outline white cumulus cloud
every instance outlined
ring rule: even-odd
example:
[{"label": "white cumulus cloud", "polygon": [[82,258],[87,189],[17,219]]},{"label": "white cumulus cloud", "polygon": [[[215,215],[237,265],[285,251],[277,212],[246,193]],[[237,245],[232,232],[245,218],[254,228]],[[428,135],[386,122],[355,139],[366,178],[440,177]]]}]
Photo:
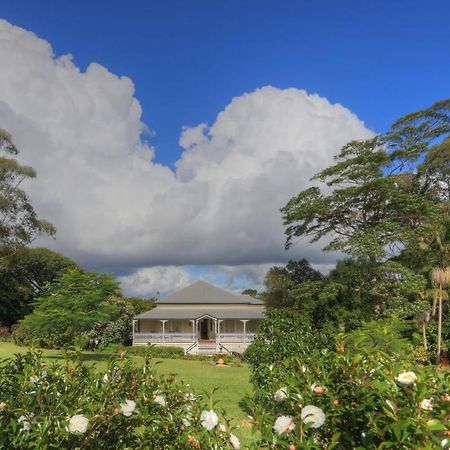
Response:
[{"label": "white cumulus cloud", "polygon": [[38,177],[27,186],[38,213],[57,226],[57,240],[50,246],[90,266],[137,269],[135,281],[148,288],[149,281],[164,274],[151,266],[216,265],[259,265],[299,256],[308,258],[314,264],[331,264],[334,257],[320,253],[319,247],[304,243],[287,254],[284,250],[284,231],[279,210],[289,198],[308,186],[310,176],[331,163],[333,155],[349,140],[373,135],[352,112],[340,105],[298,89],[279,89],[268,86],[234,98],[209,127],[206,123],[182,129],[179,141],[183,151],[174,171],[154,161],[154,151],[142,138],[141,106],[134,96],[134,86],[130,79],[113,74],[99,64],[93,63],[83,72],[76,66],[69,55],[55,57],[50,44],[31,33],[0,19],[0,126],[10,132],[21,151],[20,160],[37,169]]}]

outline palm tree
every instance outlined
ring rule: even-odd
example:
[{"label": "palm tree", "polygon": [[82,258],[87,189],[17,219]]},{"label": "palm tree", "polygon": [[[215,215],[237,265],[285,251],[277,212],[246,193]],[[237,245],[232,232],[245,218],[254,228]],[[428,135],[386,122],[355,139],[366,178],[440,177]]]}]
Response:
[{"label": "palm tree", "polygon": [[438,288],[438,303],[437,307],[438,319],[437,344],[436,357],[436,364],[439,364],[440,360],[441,349],[442,329],[442,302],[444,294],[444,288],[450,287],[450,267],[439,267],[432,270],[432,282],[434,286]]}]

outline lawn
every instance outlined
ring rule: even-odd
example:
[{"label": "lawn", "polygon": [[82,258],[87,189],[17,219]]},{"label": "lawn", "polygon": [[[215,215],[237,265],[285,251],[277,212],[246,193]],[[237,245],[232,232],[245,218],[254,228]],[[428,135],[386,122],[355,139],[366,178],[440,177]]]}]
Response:
[{"label": "lawn", "polygon": [[[245,397],[251,394],[252,388],[249,380],[250,370],[244,363],[241,367],[228,367],[222,368],[212,365],[210,361],[205,361],[174,359],[155,359],[155,371],[162,375],[176,374],[178,379],[184,383],[190,385],[195,392],[199,393],[212,391],[214,387],[218,388],[213,397],[217,411],[224,409],[228,417],[233,419],[233,425],[240,427],[235,431],[244,446],[252,440],[251,430],[246,424],[247,413],[244,402]],[[82,360],[87,364],[95,364],[99,370],[104,370],[109,359],[115,356],[115,353],[101,352],[82,352]],[[0,360],[11,357],[15,353],[22,353],[27,351],[27,347],[19,347],[10,342],[0,342]],[[42,350],[45,358],[49,363],[61,361],[63,357],[60,350]],[[137,366],[142,363],[142,357],[135,356]]]}]

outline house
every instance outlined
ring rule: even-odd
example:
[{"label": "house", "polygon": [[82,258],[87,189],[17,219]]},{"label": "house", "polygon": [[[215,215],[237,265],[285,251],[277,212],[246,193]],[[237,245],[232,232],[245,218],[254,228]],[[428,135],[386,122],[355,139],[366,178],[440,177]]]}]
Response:
[{"label": "house", "polygon": [[202,281],[198,281],[193,284],[158,301],[155,308],[134,317],[133,324],[133,345],[154,344],[158,345],[183,347],[186,354],[192,354],[201,353],[205,354],[243,352],[253,339],[258,330],[265,311],[264,302],[247,295],[235,294],[219,288]]}]

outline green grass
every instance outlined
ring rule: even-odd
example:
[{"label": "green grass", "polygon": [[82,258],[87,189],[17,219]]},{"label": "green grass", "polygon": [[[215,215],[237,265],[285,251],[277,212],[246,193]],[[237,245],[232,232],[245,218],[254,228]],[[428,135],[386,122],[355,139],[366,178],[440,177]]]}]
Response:
[{"label": "green grass", "polygon": [[[167,375],[176,374],[179,381],[190,385],[195,393],[211,392],[214,388],[218,388],[213,397],[215,404],[214,408],[218,411],[225,410],[227,417],[232,418],[232,424],[237,427],[236,434],[241,440],[243,447],[254,439],[251,434],[251,430],[246,424],[247,412],[245,406],[245,397],[251,394],[252,388],[249,380],[250,372],[248,366],[244,364],[240,367],[229,367],[223,368],[212,365],[210,361],[203,361],[179,359],[155,359],[155,372],[161,375]],[[112,352],[83,352],[81,358],[87,364],[95,364],[100,371],[105,370],[109,359],[117,356]],[[17,346],[10,342],[0,342],[0,360],[11,357],[16,353],[25,353],[29,348]],[[49,363],[63,361],[63,356],[61,350],[47,350],[42,350],[44,358]],[[142,363],[142,358],[136,355],[135,359],[138,366]]]}]

